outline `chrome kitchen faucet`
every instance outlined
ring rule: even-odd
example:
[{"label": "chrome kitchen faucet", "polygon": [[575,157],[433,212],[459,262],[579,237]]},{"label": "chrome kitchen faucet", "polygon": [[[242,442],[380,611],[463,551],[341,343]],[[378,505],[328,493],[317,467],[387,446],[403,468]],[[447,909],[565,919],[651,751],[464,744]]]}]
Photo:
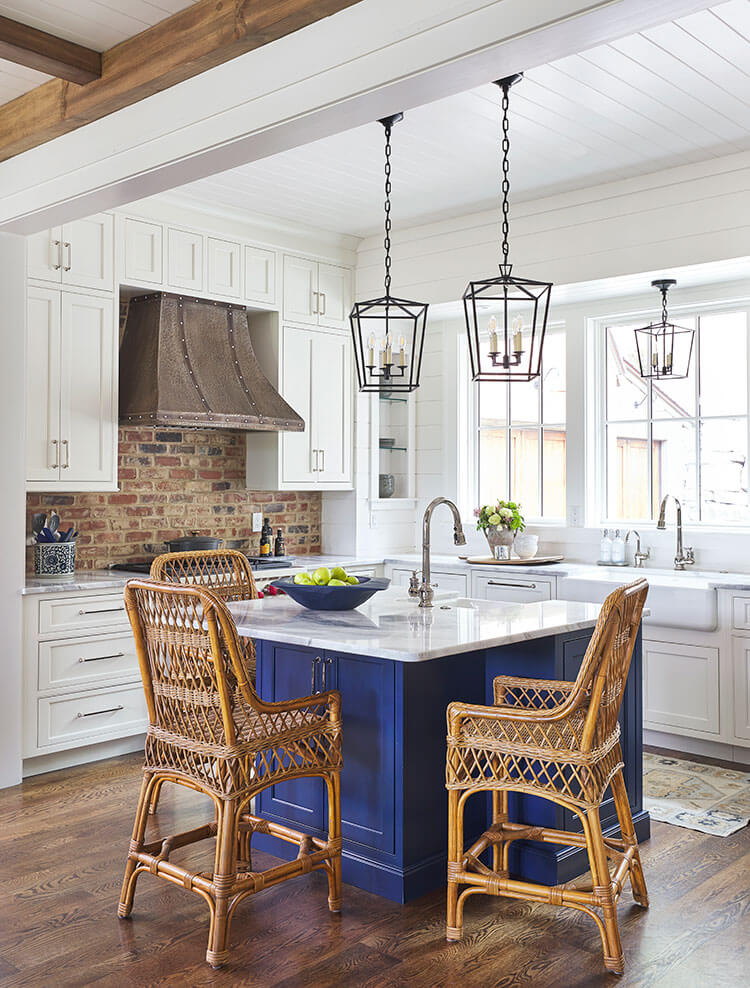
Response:
[{"label": "chrome kitchen faucet", "polygon": [[433,511],[439,504],[446,504],[452,512],[454,521],[454,544],[458,546],[466,544],[466,540],[464,535],[459,511],[455,503],[444,497],[437,497],[426,508],[423,519],[422,560],[422,581],[418,588],[417,593],[419,600],[419,607],[431,607],[434,595],[434,586],[430,582],[430,524]]}]

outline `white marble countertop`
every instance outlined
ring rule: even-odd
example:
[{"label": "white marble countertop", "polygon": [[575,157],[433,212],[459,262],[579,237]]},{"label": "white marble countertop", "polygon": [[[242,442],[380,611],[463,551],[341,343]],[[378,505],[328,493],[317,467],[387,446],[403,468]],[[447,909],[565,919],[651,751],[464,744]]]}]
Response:
[{"label": "white marble countertop", "polygon": [[[135,578],[144,578],[145,574],[116,570],[81,570],[70,576],[62,577],[36,577],[29,574],[21,591],[22,595],[35,594],[116,590],[122,589],[129,580]],[[346,566],[368,566],[382,565],[383,558],[323,555],[322,554],[295,555],[295,561],[292,567],[266,567],[252,571],[257,578],[273,578],[293,572],[317,569],[320,565],[329,567],[339,564]]]},{"label": "white marble countertop", "polygon": [[313,611],[304,608],[286,596],[229,604],[240,635],[283,643],[379,657],[406,662],[415,662],[594,627],[599,613],[599,605],[581,602],[553,601],[520,604],[483,601],[456,597],[444,598],[429,609],[419,608],[416,602],[407,598],[402,587],[378,592],[361,607],[348,611]]}]

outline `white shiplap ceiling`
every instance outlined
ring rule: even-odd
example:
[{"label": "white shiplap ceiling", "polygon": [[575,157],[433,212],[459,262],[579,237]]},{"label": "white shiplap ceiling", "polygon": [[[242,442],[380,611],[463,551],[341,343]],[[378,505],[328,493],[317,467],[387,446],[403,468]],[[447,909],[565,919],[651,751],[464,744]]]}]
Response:
[{"label": "white shiplap ceiling", "polygon": [[[519,201],[750,149],[750,0],[730,0],[697,13],[529,71],[512,92],[511,115],[513,198]],[[272,216],[328,230],[365,237],[382,227],[382,129],[374,123],[176,189],[176,199],[204,208],[214,207]],[[394,130],[394,226],[403,226],[425,219],[437,219],[491,206],[496,202],[499,170],[499,90],[489,85],[411,110]]]},{"label": "white shiplap ceiling", "polygon": [[[0,15],[98,51],[104,51],[124,40],[137,34],[174,13],[193,4],[198,0],[12,0],[0,3]],[[43,73],[0,59],[0,104],[7,102],[45,82],[51,77]]]}]

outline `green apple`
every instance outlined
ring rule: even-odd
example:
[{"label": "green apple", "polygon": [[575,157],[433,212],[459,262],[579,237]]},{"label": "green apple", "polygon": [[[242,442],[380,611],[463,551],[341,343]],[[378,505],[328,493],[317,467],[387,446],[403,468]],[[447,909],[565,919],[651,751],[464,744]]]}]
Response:
[{"label": "green apple", "polygon": [[360,583],[359,578],[353,575],[352,576],[348,576],[346,579],[346,583],[352,585],[356,585]]},{"label": "green apple", "polygon": [[331,575],[327,567],[319,567],[312,575],[313,582],[318,585],[328,585]]},{"label": "green apple", "polygon": [[348,579],[348,575],[343,567],[339,566],[336,566],[331,569],[331,579],[342,581],[346,581]]},{"label": "green apple", "polygon": [[293,582],[298,585],[312,585],[313,581],[309,573],[303,572],[295,575],[293,579]]},{"label": "green apple", "polygon": [[329,580],[328,586],[347,586],[346,581],[339,579],[333,578]]}]

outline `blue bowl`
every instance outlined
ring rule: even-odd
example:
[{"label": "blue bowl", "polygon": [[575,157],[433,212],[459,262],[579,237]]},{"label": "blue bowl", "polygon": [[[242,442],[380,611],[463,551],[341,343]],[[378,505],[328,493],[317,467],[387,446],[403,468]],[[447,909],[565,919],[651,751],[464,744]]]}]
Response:
[{"label": "blue bowl", "polygon": [[294,577],[286,576],[272,581],[271,585],[285,592],[295,601],[308,609],[340,611],[353,609],[361,605],[378,591],[386,589],[390,584],[390,579],[380,578],[360,577],[358,583],[345,586],[313,586],[294,583]]}]

